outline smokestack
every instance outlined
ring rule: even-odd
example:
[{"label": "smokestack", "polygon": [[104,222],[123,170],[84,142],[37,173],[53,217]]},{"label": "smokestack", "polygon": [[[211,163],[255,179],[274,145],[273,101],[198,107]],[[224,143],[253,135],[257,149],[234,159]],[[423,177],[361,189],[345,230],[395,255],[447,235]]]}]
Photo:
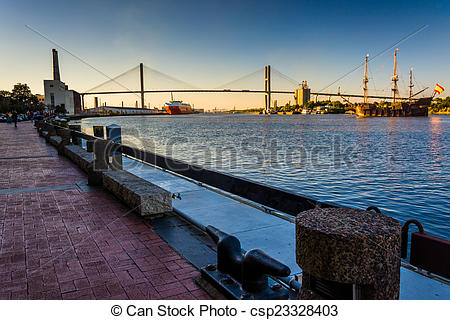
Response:
[{"label": "smokestack", "polygon": [[52,49],[53,65],[53,79],[56,80],[60,81],[59,63],[58,60],[58,53],[56,49]]}]

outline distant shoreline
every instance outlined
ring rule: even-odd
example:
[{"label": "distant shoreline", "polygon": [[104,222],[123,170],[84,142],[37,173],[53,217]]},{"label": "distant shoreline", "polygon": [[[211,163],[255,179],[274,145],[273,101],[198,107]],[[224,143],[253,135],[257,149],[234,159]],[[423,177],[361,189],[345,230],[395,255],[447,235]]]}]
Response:
[{"label": "distant shoreline", "polygon": [[[87,118],[100,118],[111,117],[132,116],[149,116],[168,115],[168,113],[132,113],[128,114],[122,114],[100,115],[96,114],[84,115],[74,115],[67,117],[71,120],[79,120]],[[220,114],[238,114],[243,115],[254,114],[258,114],[260,113],[254,111],[246,112],[236,112],[230,111],[232,112],[225,112]],[[429,115],[450,115],[450,111],[441,111],[439,112],[429,112]],[[211,114],[209,113],[203,113],[206,114]],[[334,113],[328,113],[331,114],[336,114]],[[190,113],[193,114],[197,114],[195,113]],[[293,115],[291,114],[286,114],[289,115]]]},{"label": "distant shoreline", "polygon": [[81,115],[83,114],[67,116],[71,120],[80,120],[86,118],[98,118],[109,117],[128,116],[149,116],[164,115],[168,115],[168,113],[129,113],[125,114],[110,114],[106,115],[94,114],[89,114]]},{"label": "distant shoreline", "polygon": [[446,112],[441,111],[439,112],[431,112],[428,114],[433,115],[450,115],[450,111],[444,111]]}]

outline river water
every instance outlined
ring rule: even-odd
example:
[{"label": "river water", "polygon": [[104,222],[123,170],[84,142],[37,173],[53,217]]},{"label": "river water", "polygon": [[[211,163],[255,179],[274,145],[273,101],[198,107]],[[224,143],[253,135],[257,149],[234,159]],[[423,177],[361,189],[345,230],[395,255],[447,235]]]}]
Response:
[{"label": "river water", "polygon": [[351,207],[364,208],[375,204],[382,212],[399,220],[402,224],[409,219],[418,219],[423,225],[426,232],[450,239],[450,116],[430,116],[426,118],[358,118],[348,115],[276,115],[266,116],[250,114],[236,115],[204,115],[154,116],[138,116],[95,118],[81,120],[83,131],[92,134],[92,125],[121,125],[124,143],[183,160],[271,185],[323,201]]}]

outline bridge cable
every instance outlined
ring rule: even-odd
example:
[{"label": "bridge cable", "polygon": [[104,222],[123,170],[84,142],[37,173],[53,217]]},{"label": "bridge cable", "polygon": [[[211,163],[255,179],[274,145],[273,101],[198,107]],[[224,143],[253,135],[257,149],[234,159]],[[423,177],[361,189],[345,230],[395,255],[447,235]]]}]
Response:
[{"label": "bridge cable", "polygon": [[[198,87],[184,81],[178,79],[174,77],[157,70],[144,65],[144,70],[148,70],[150,72],[156,73],[156,74],[161,76],[174,82],[187,86],[187,88],[198,89]],[[151,79],[151,77],[148,78]],[[145,79],[144,82],[145,84]]]},{"label": "bridge cable", "polygon": [[[85,91],[84,93],[88,93],[93,91],[105,85],[110,83],[114,83],[118,84],[123,87],[126,88],[126,87],[116,80],[119,78],[127,74],[139,69],[139,65],[137,66],[132,68],[115,77],[100,84],[92,88]],[[132,91],[132,90],[127,88],[127,90]]]},{"label": "bridge cable", "polygon": [[214,88],[215,89],[221,89],[226,88],[224,89],[229,89],[230,85],[233,84],[238,83],[236,82],[242,81],[247,78],[249,78],[259,73],[264,71],[264,69],[262,68],[255,71],[245,75],[236,79],[221,85]]},{"label": "bridge cable", "polygon": [[278,75],[289,82],[296,86],[299,86],[299,82],[296,80],[282,73],[276,69],[272,67],[272,72],[275,72],[276,75]]},{"label": "bridge cable", "polygon": [[[419,28],[413,32],[400,39],[400,40],[396,42],[392,45],[368,59],[368,61],[371,61],[388,51],[417,34],[422,31],[428,27],[428,25],[423,25],[423,26]],[[318,91],[320,92],[325,90],[337,82],[341,80],[361,67],[364,66],[364,62],[363,62],[356,66],[348,72],[341,76],[336,80],[331,83],[320,90]]]}]

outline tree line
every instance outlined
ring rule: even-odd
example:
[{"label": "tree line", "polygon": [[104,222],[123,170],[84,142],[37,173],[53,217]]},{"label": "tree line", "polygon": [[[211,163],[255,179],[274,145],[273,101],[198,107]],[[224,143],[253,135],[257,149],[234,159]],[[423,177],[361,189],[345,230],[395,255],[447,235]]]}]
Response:
[{"label": "tree line", "polygon": [[33,94],[27,84],[16,83],[11,91],[0,90],[0,112],[3,113],[15,111],[20,114],[21,113],[33,112],[37,111],[42,112],[45,110],[45,104],[39,102],[37,96]]},{"label": "tree line", "polygon": [[431,109],[430,112],[433,113],[441,113],[439,112],[446,113],[450,113],[450,95],[449,97],[443,98],[435,98],[430,108]]}]

